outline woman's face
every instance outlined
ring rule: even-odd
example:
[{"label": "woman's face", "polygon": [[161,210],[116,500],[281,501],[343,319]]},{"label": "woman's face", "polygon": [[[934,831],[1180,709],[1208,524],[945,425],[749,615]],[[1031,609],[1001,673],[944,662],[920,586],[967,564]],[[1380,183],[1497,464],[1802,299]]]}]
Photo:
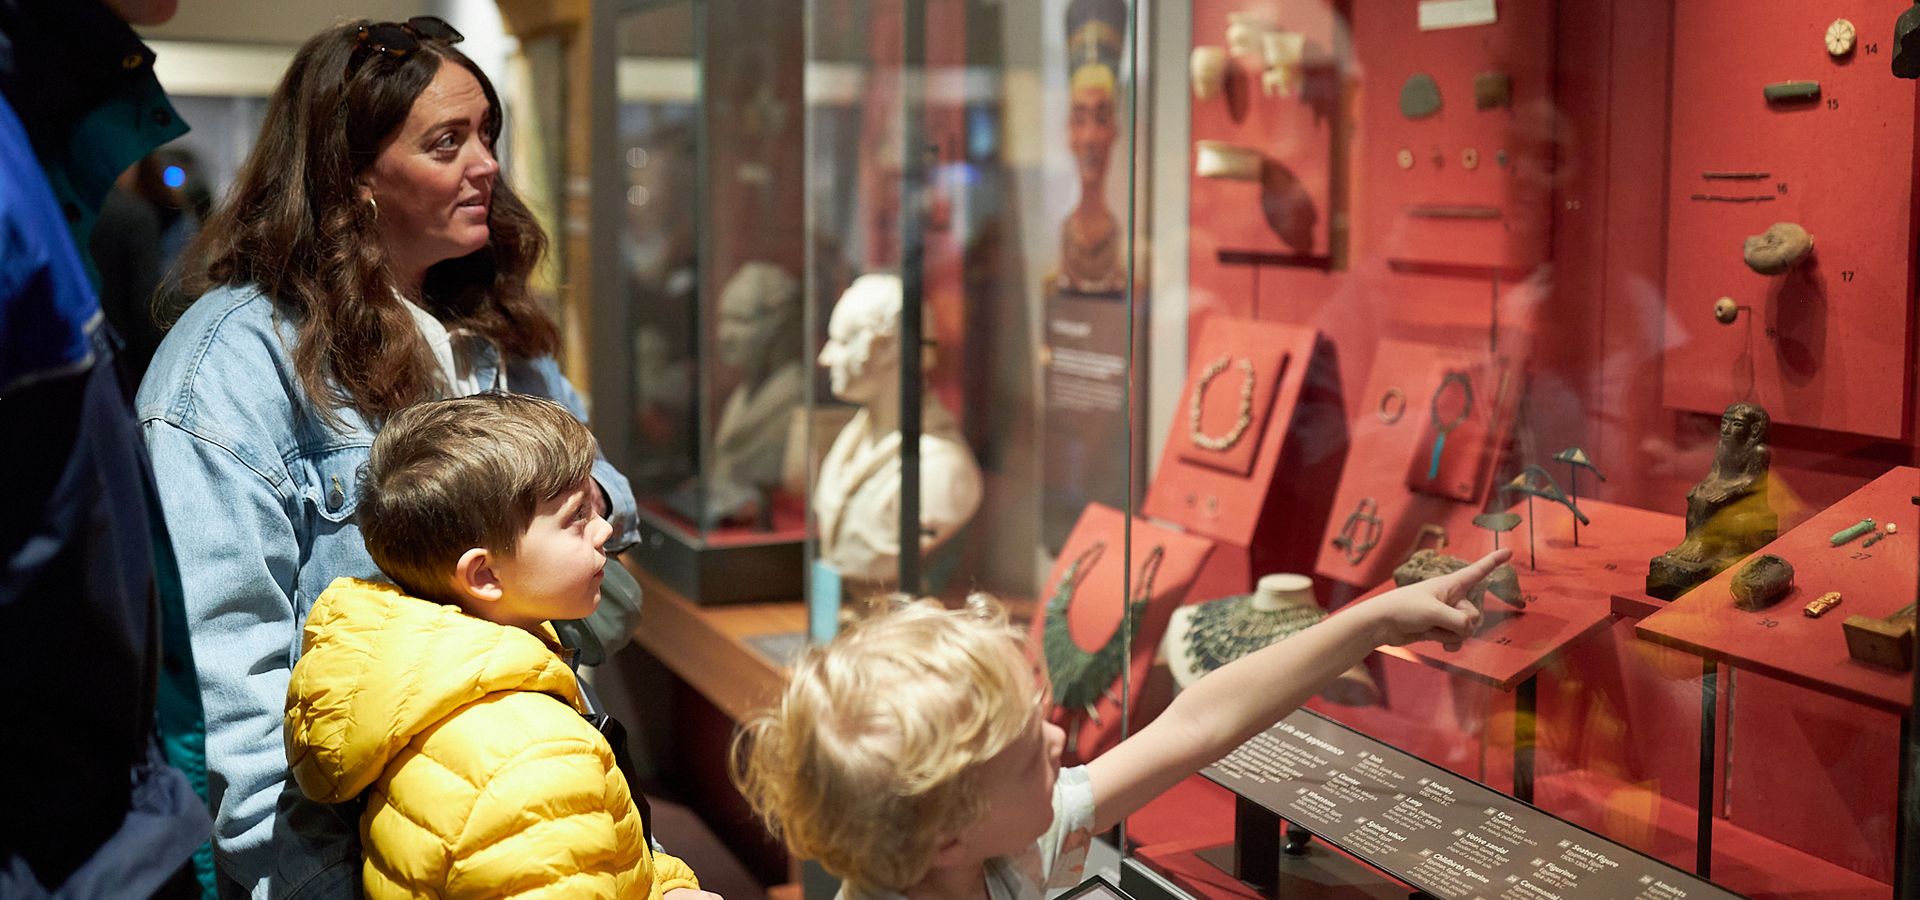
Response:
[{"label": "woman's face", "polygon": [[1087,86],[1073,89],[1070,100],[1070,146],[1076,162],[1080,180],[1084,183],[1103,181],[1106,175],[1110,153],[1116,134],[1114,119],[1114,98],[1111,91],[1096,86]]},{"label": "woman's face", "polygon": [[487,245],[489,236],[488,215],[498,165],[484,127],[491,109],[478,81],[464,66],[444,61],[429,86],[416,98],[405,121],[388,141],[362,178],[364,196],[370,195],[378,206],[377,230],[398,275],[418,285],[431,265],[473,253]]}]

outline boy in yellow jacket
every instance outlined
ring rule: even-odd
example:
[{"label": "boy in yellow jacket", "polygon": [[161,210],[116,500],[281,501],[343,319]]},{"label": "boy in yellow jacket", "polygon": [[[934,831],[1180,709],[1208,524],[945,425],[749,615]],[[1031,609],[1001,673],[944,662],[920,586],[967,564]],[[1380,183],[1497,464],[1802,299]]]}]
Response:
[{"label": "boy in yellow jacket", "polygon": [[331,804],[366,795],[361,824],[364,886],[369,897],[603,897],[690,900],[699,883],[682,860],[651,850],[634,799],[606,739],[581,714],[587,710],[549,620],[582,618],[594,610],[607,559],[601,547],[611,533],[591,471],[596,445],[588,430],[560,405],[524,395],[486,394],[416,405],[393,415],[373,443],[357,517],[371,556],[399,586],[340,578],[319,596],[305,623],[302,654],[291,675],[285,733],[291,771],[307,796]]}]

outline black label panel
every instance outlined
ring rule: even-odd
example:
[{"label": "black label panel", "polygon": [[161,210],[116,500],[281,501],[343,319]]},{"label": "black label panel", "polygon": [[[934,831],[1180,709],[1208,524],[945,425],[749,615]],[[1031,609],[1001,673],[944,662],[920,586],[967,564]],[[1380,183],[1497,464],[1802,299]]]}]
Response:
[{"label": "black label panel", "polygon": [[1735,898],[1739,895],[1567,822],[1471,780],[1404,753],[1310,711],[1299,710],[1204,771],[1203,775],[1317,836],[1438,898],[1449,900],[1689,900]]}]

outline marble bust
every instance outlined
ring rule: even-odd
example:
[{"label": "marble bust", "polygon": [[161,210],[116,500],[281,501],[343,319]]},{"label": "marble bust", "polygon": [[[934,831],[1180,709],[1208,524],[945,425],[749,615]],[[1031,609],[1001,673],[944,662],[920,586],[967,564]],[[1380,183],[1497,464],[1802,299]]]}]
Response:
[{"label": "marble bust", "polygon": [[1709,473],[1688,492],[1684,542],[1651,561],[1646,583],[1647,594],[1663,599],[1673,599],[1778,537],[1778,518],[1767,497],[1770,450],[1765,442],[1770,420],[1767,411],[1753,403],[1729,404],[1722,417],[1717,447]]},{"label": "marble bust", "polygon": [[[829,318],[827,342],[817,360],[829,372],[830,389],[836,397],[861,407],[825,454],[815,485],[813,500],[820,556],[847,578],[892,583],[898,573],[901,481],[899,420],[902,288],[897,275],[869,274],[856,279],[840,297]],[[950,412],[929,392],[923,391],[920,448],[920,553],[927,553],[944,543],[972,518],[980,503],[983,481],[974,457]]]},{"label": "marble bust", "polygon": [[801,294],[798,281],[782,267],[765,261],[744,262],[722,289],[716,340],[719,359],[741,377],[721,407],[713,439],[714,481],[725,488],[756,497],[779,486],[794,412],[802,405],[807,373],[800,344]]},{"label": "marble bust", "polygon": [[669,508],[706,528],[753,524],[770,528],[774,493],[783,488],[784,463],[796,412],[803,406],[807,373],[801,345],[801,302],[799,282],[782,267],[764,261],[749,261],[738,268],[721,289],[714,343],[721,371],[738,379],[720,403],[708,452],[707,479],[689,479],[666,497]]}]

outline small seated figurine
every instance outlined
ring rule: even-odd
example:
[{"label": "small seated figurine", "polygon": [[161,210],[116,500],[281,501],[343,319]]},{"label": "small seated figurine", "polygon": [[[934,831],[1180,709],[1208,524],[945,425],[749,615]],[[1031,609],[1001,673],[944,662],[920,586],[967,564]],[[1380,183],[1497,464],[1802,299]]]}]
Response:
[{"label": "small seated figurine", "polygon": [[1687,494],[1686,537],[1680,545],[1651,560],[1645,592],[1660,599],[1672,600],[1778,537],[1778,517],[1769,504],[1767,480],[1771,453],[1765,441],[1770,420],[1766,411],[1754,403],[1733,403],[1723,412],[1719,441],[1710,472]]},{"label": "small seated figurine", "polygon": [[[1395,585],[1404,586],[1457,571],[1467,566],[1469,561],[1430,549],[1420,549],[1393,571]],[[1484,608],[1485,595],[1489,593],[1517,608],[1525,608],[1526,601],[1520,589],[1517,571],[1511,564],[1501,564],[1468,595],[1476,608]]]}]

